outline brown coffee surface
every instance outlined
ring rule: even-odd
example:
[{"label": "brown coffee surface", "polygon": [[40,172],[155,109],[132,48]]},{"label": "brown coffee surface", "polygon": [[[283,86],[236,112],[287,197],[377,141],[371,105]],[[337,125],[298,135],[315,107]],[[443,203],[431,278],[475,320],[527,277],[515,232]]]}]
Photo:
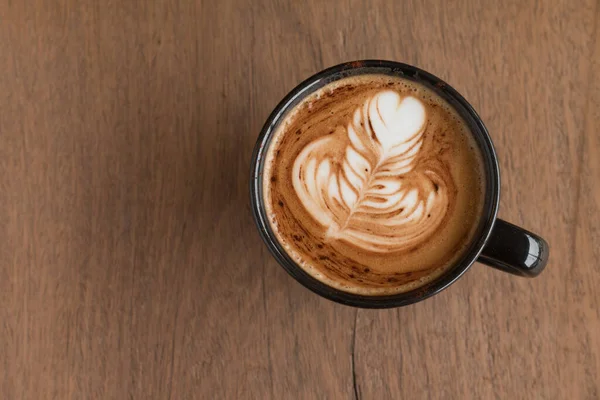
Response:
[{"label": "brown coffee surface", "polygon": [[441,275],[461,257],[472,242],[483,209],[484,193],[483,164],[481,154],[467,126],[451,106],[430,89],[406,79],[384,75],[362,75],[335,81],[309,95],[285,115],[274,133],[266,154],[263,182],[264,201],[270,225],[278,241],[293,260],[309,274],[328,285],[344,291],[366,295],[383,295],[403,292],[420,286]]}]

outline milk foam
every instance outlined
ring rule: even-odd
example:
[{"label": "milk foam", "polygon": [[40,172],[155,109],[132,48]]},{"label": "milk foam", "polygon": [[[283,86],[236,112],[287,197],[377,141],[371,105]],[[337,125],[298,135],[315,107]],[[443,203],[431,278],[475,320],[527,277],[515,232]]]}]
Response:
[{"label": "milk foam", "polygon": [[402,97],[394,91],[382,90],[366,100],[362,106],[356,109],[351,120],[345,127],[345,135],[341,139],[347,143],[342,156],[330,150],[339,145],[340,137],[325,136],[318,138],[304,147],[293,163],[292,179],[293,187],[303,206],[316,221],[326,228],[325,240],[342,240],[369,251],[383,253],[401,250],[417,246],[427,240],[441,223],[448,211],[448,187],[452,185],[448,174],[443,173],[435,162],[417,167],[428,115],[424,106],[416,97],[406,96]]},{"label": "milk foam", "polygon": [[476,234],[485,199],[484,165],[478,146],[468,126],[457,111],[433,90],[411,80],[387,75],[367,74],[339,79],[307,95],[286,113],[273,133],[265,155],[262,179],[265,211],[273,234],[285,253],[303,270],[314,278],[338,290],[372,296],[395,294],[415,289],[441,276],[461,258]]}]

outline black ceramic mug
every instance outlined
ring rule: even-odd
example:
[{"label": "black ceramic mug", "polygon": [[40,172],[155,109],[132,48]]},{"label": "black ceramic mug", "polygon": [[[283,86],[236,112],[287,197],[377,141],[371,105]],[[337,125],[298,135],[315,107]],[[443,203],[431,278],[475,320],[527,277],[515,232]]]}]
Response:
[{"label": "black ceramic mug", "polygon": [[[374,60],[367,60],[341,64],[325,70],[307,79],[290,92],[279,104],[268,118],[259,136],[253,153],[250,187],[253,214],[261,236],[271,252],[288,273],[307,288],[324,297],[347,305],[370,308],[385,308],[407,305],[427,298],[443,290],[466,272],[476,260],[495,268],[517,275],[528,277],[537,276],[547,264],[549,249],[547,242],[537,235],[497,218],[500,190],[500,175],[497,157],[489,134],[481,119],[469,103],[455,90],[445,82],[429,73],[412,66],[397,62]],[[384,74],[414,81],[436,92],[458,112],[467,124],[483,156],[486,181],[484,208],[474,239],[462,258],[438,278],[418,288],[402,293],[380,296],[367,296],[340,291],[319,281],[308,274],[291,259],[277,240],[269,225],[264,204],[262,181],[265,155],[278,124],[285,119],[286,114],[308,95],[334,81],[344,78],[365,74]]]}]

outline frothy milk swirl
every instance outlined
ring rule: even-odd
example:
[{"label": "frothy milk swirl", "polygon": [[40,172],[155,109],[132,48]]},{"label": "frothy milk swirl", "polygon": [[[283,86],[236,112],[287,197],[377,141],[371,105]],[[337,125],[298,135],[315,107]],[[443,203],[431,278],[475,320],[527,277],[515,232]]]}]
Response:
[{"label": "frothy milk swirl", "polygon": [[347,143],[343,156],[331,149],[339,148],[339,137],[324,136],[306,145],[294,161],[292,175],[293,187],[303,206],[316,221],[326,227],[325,240],[342,240],[369,251],[383,253],[408,249],[424,242],[436,231],[449,211],[448,191],[453,185],[452,179],[439,160],[428,158],[424,160],[419,158],[427,119],[426,109],[419,99],[411,96],[402,97],[392,90],[382,90],[366,100],[362,106],[357,108],[347,126],[337,128],[344,130]]}]

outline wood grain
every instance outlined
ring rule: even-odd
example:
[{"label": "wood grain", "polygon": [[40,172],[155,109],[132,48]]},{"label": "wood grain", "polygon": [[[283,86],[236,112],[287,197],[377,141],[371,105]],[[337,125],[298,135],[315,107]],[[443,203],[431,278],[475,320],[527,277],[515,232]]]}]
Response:
[{"label": "wood grain", "polygon": [[[596,399],[600,397],[599,231],[600,219],[600,34],[598,1],[505,1],[497,3],[463,0],[449,4],[440,0],[394,2],[349,0],[331,2],[135,0],[102,2],[66,0],[13,2],[0,2],[0,382],[1,399],[385,399],[389,398],[474,399]],[[415,64],[447,80],[470,100],[487,124],[496,145],[502,172],[501,217],[542,234],[551,243],[551,262],[544,274],[533,280],[521,279],[478,265],[452,287],[432,299],[407,308],[381,311],[356,310],[320,299],[289,278],[267,252],[254,228],[248,202],[249,158],[260,127],[274,106],[296,83],[328,65],[361,58],[393,59]]]}]

